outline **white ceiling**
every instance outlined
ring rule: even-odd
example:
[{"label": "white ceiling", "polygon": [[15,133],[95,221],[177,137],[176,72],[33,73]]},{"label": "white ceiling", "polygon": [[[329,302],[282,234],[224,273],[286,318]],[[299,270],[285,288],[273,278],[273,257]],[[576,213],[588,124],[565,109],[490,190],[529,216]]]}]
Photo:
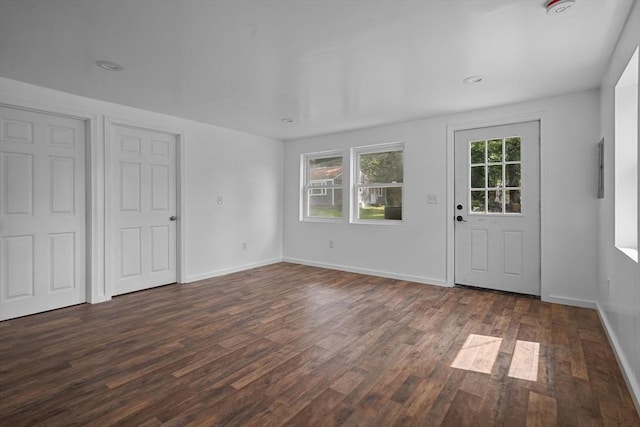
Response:
[{"label": "white ceiling", "polygon": [[[83,0],[0,0],[0,76],[89,97],[114,102],[284,140],[452,113],[598,87],[613,48],[634,0],[578,0],[572,10],[564,15],[548,16],[541,0]],[[109,72],[98,68],[94,62],[103,59],[123,64],[124,72]],[[465,85],[462,78],[479,74],[485,78],[479,85]],[[282,117],[292,117],[295,123],[283,124]]]}]

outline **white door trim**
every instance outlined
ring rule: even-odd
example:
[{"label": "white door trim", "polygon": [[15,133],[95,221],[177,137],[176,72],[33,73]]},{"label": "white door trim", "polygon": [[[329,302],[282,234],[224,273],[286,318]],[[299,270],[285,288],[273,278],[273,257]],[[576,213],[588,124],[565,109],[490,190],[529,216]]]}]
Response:
[{"label": "white door trim", "polygon": [[450,123],[446,125],[447,137],[447,159],[446,164],[447,168],[446,191],[447,212],[446,243],[446,286],[453,288],[455,272],[454,268],[455,252],[454,218],[455,214],[454,205],[455,201],[454,190],[455,171],[454,164],[454,152],[455,132],[479,128],[505,125],[522,122],[535,121],[540,121],[540,240],[541,296],[544,301],[546,294],[544,251],[544,225],[545,221],[544,210],[544,194],[546,194],[546,187],[544,178],[542,174],[545,149],[546,131],[544,126],[546,113],[542,111],[505,116],[503,115],[481,120],[470,120]]},{"label": "white door trim", "polygon": [[[104,132],[104,163],[105,167],[104,196],[104,207],[111,206],[111,150],[111,133],[114,126],[121,126],[155,132],[169,134],[175,137],[176,141],[176,206],[178,219],[176,226],[176,275],[178,283],[186,283],[185,235],[184,228],[186,213],[184,198],[184,181],[183,177],[184,165],[184,143],[185,135],[184,131],[178,131],[155,124],[151,124],[105,116],[103,128]],[[110,230],[113,223],[110,209],[104,208],[104,266],[111,266],[110,252],[111,248],[111,235],[105,230]],[[110,268],[105,268],[105,291],[110,298],[114,295],[111,286]]]}]

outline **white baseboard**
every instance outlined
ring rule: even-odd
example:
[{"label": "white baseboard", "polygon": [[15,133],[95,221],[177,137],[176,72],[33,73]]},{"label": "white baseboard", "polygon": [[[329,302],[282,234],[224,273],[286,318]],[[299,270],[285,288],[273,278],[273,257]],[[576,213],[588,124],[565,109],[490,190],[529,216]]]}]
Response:
[{"label": "white baseboard", "polygon": [[618,339],[613,330],[604,311],[598,303],[596,303],[597,307],[596,309],[615,356],[630,393],[632,399],[634,403],[637,412],[640,414],[640,386],[639,379],[634,376],[633,371],[619,343]]},{"label": "white baseboard", "polygon": [[185,281],[182,283],[191,283],[197,281],[225,275],[260,267],[277,263],[282,262],[282,258],[276,258],[249,264],[246,264],[225,269],[217,270],[201,274],[187,276]]},{"label": "white baseboard", "polygon": [[452,287],[444,281],[436,279],[427,278],[419,276],[414,276],[387,272],[383,271],[359,268],[335,264],[318,262],[294,258],[289,258],[285,257],[282,261],[298,264],[335,270],[374,276],[419,283],[447,287]]},{"label": "white baseboard", "polygon": [[546,302],[550,302],[560,304],[585,308],[597,309],[597,305],[595,301],[585,300],[566,297],[551,294],[547,295],[542,295],[541,300]]}]

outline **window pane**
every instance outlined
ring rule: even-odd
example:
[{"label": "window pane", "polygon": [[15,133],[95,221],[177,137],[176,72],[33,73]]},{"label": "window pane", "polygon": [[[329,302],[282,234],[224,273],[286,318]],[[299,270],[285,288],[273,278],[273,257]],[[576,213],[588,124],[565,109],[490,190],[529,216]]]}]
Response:
[{"label": "window pane", "polygon": [[503,190],[489,190],[488,193],[489,200],[488,203],[488,213],[502,213],[502,202]]},{"label": "window pane", "polygon": [[485,163],[485,141],[476,141],[470,142],[471,164]]},{"label": "window pane", "polygon": [[521,213],[521,190],[506,190],[505,195],[505,211],[508,213]]},{"label": "window pane", "polygon": [[309,185],[342,185],[343,174],[342,161],[342,157],[329,157],[327,158],[312,158],[308,160],[309,164],[308,166],[309,176]]},{"label": "window pane", "polygon": [[372,220],[382,220],[389,219],[402,220],[402,187],[371,187],[369,188],[360,188],[358,192],[359,219]]},{"label": "window pane", "polygon": [[359,183],[403,183],[403,151],[391,151],[389,152],[384,152],[364,154],[359,154],[359,164],[360,168],[358,180]]},{"label": "window pane", "polygon": [[506,187],[521,187],[521,164],[507,164],[505,167],[505,171]]},{"label": "window pane", "polygon": [[521,161],[521,142],[520,137],[513,137],[505,139],[505,153],[506,161]]},{"label": "window pane", "polygon": [[488,188],[493,188],[502,187],[502,165],[494,165],[488,167]]},{"label": "window pane", "polygon": [[[342,189],[313,188],[308,190],[308,217],[323,218],[338,218],[342,217]],[[324,193],[320,194],[322,190]]]},{"label": "window pane", "polygon": [[492,163],[493,162],[502,162],[502,139],[488,140],[488,162]]},{"label": "window pane", "polygon": [[485,198],[485,190],[481,191],[471,191],[471,213],[486,213]]},{"label": "window pane", "polygon": [[471,168],[471,188],[480,188],[485,189],[485,166],[476,166]]}]

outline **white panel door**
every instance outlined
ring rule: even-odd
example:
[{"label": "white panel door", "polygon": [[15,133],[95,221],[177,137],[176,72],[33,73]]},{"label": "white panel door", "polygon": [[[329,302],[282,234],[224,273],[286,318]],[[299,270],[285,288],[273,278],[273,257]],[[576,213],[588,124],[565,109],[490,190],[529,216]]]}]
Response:
[{"label": "white panel door", "polygon": [[81,120],[0,106],[0,320],[12,318],[85,302],[86,298],[85,271],[85,123]]},{"label": "white panel door", "polygon": [[110,208],[111,212],[110,251],[110,279],[113,296],[176,282],[176,136],[170,134],[125,126],[113,125],[111,129],[110,154]]},{"label": "white panel door", "polygon": [[539,121],[455,132],[455,283],[460,284],[540,296],[540,203],[539,150]]}]

